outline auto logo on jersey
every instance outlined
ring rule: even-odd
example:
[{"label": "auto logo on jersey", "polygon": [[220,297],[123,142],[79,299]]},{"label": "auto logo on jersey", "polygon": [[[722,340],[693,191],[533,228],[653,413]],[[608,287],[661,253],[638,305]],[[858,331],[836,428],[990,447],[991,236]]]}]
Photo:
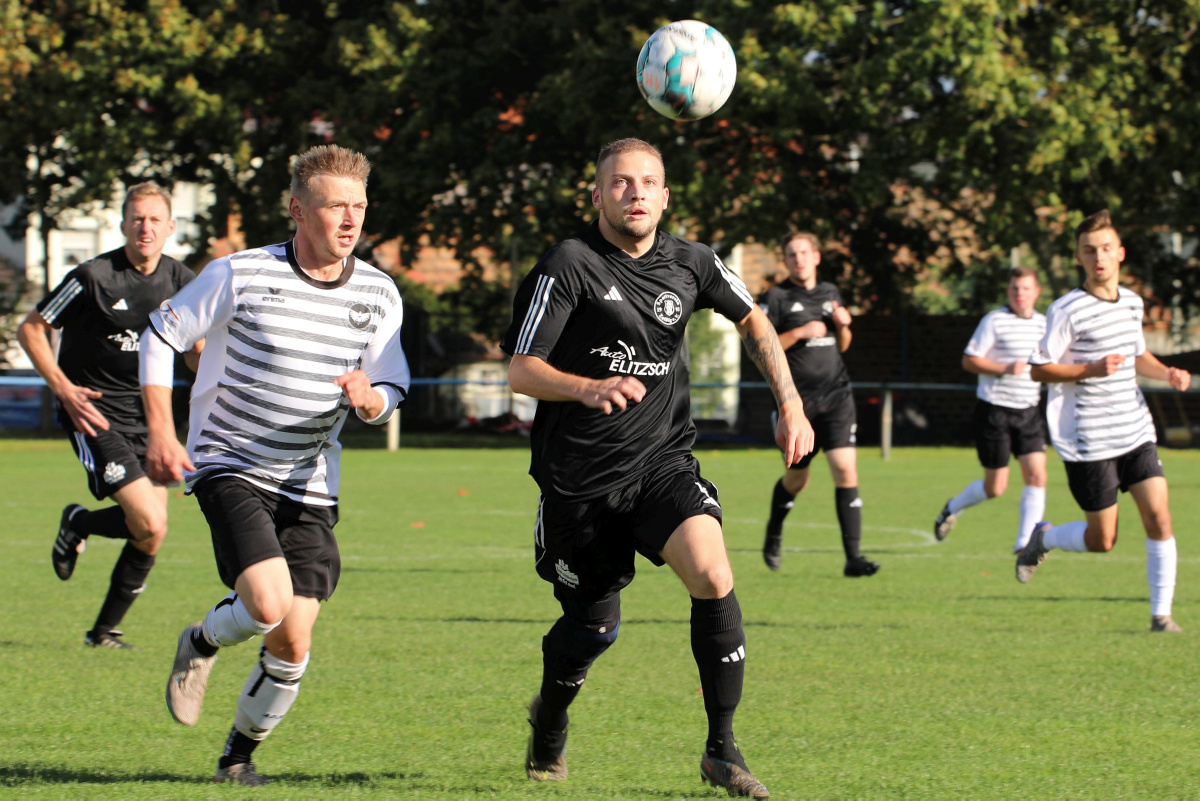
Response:
[{"label": "auto logo on jersey", "polygon": [[361,330],[365,329],[370,323],[371,319],[371,311],[369,307],[361,303],[356,303],[349,308],[348,317],[348,321],[351,326],[356,329]]},{"label": "auto logo on jersey", "polygon": [[655,363],[636,360],[636,349],[619,339],[620,350],[611,349],[606,346],[591,349],[590,353],[597,354],[602,357],[611,360],[607,370],[614,373],[637,376],[659,376],[666,375],[670,370],[670,362],[661,362]]},{"label": "auto logo on jersey", "polygon": [[673,325],[679,321],[682,316],[682,304],[679,296],[672,292],[668,291],[660,294],[656,299],[654,305],[654,314],[659,321],[666,325]]},{"label": "auto logo on jersey", "polygon": [[140,332],[130,329],[126,329],[124,333],[112,334],[106,338],[117,343],[118,343],[122,352],[137,352],[140,348]]}]

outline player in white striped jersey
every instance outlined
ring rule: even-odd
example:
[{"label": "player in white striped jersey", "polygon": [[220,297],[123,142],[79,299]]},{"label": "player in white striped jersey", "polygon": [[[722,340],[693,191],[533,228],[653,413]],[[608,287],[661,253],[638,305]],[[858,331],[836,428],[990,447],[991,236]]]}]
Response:
[{"label": "player in white striped jersey", "polygon": [[1033,308],[1040,292],[1036,271],[1023,266],[1011,270],[1007,290],[1008,306],[989,312],[980,322],[962,355],[962,367],[978,376],[977,403],[974,422],[977,452],[985,477],[971,483],[947,502],[933,524],[936,539],[943,540],[956,524],[958,516],[968,508],[1004,494],[1008,484],[1010,455],[1016,455],[1024,481],[1014,553],[1022,551],[1045,510],[1046,463],[1044,422],[1039,410],[1040,387],[1028,374],[1028,360],[1046,330],[1045,316]]},{"label": "player in white striped jersey", "polygon": [[1087,519],[1056,526],[1042,521],[1016,561],[1017,580],[1027,583],[1050,550],[1108,552],[1115,546],[1118,530],[1118,490],[1129,492],[1136,502],[1146,531],[1147,575],[1151,606],[1151,631],[1180,632],[1171,615],[1176,575],[1177,555],[1168,503],[1168,487],[1157,452],[1154,425],[1136,379],[1138,375],[1167,382],[1178,391],[1187,390],[1191,376],[1186,370],[1166,367],[1148,351],[1142,334],[1143,304],[1140,297],[1118,285],[1119,270],[1126,253],[1107,209],[1085,219],[1076,229],[1076,258],[1087,276],[1082,287],[1071,291],[1051,305],[1047,315],[1047,331],[1031,361],[1033,378],[1050,384],[1047,414],[1051,438],[1066,467],[1070,489]]},{"label": "player in white striped jersey", "polygon": [[[295,161],[289,209],[297,230],[292,242],[244,251],[211,262],[195,281],[152,314],[140,365],[149,431],[147,470],[160,481],[185,479],[210,524],[219,576],[234,591],[182,632],[166,698],[173,718],[186,725],[196,724],[216,650],[264,635],[260,657],[244,687],[215,780],[255,786],[267,782],[254,769],[250,756],[291,707],[308,663],[313,628],[322,601],[331,597],[340,576],[340,557],[332,529],[337,521],[340,446],[337,439],[351,407],[366,423],[383,424],[408,390],[409,370],[399,341],[403,304],[392,279],[352,255],[363,225],[369,164],[362,155],[333,145],[310,149]],[[170,400],[172,355],[208,335],[193,391],[187,451],[175,439]]]}]

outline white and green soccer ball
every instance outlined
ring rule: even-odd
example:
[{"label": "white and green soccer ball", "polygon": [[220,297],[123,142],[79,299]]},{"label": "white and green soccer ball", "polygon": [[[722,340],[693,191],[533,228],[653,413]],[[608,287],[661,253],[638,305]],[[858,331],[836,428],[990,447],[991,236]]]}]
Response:
[{"label": "white and green soccer ball", "polygon": [[720,108],[731,94],[736,78],[736,61],[732,47],[719,31],[706,23],[694,20],[682,20],[663,26],[650,36],[642,48],[637,61],[637,81],[640,91],[654,110],[672,119],[696,120],[709,116]]}]

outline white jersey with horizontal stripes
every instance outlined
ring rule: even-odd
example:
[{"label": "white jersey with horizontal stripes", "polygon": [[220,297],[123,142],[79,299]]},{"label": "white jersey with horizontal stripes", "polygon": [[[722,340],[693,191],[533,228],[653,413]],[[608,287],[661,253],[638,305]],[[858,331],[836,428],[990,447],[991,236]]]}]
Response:
[{"label": "white jersey with horizontal stripes", "polygon": [[[1029,318],[1022,317],[1006,306],[988,313],[982,318],[964,351],[966,355],[984,358],[1006,365],[1019,361],[1028,361],[1037,348],[1046,330],[1046,317],[1035,310]],[[1040,399],[1040,385],[1031,379],[1026,369],[1019,375],[978,375],[977,398],[991,404],[1012,409],[1027,409],[1036,406]]]},{"label": "white jersey with horizontal stripes", "polygon": [[1108,376],[1048,384],[1047,419],[1051,439],[1061,458],[1073,462],[1090,462],[1116,458],[1147,442],[1156,441],[1154,425],[1143,395],[1136,381],[1135,359],[1147,350],[1142,329],[1144,310],[1142,298],[1125,288],[1118,288],[1118,297],[1111,301],[1099,298],[1080,288],[1071,291],[1053,303],[1047,313],[1047,329],[1030,364],[1058,364],[1075,365],[1098,361],[1111,354],[1124,355],[1126,359],[1118,371]]},{"label": "white jersey with horizontal stripes", "polygon": [[404,308],[395,281],[374,267],[351,256],[338,280],[324,282],[311,278],[297,263],[292,242],[238,252],[211,262],[192,283],[151,314],[151,329],[176,350],[185,351],[201,338],[207,337],[192,392],[187,451],[197,470],[184,477],[189,491],[203,478],[232,473],[254,484],[309,505],[335,505],[338,497],[341,446],[337,440],[350,407],[335,378],[361,368],[374,386],[389,385],[403,398],[410,384],[409,368],[399,340]]}]

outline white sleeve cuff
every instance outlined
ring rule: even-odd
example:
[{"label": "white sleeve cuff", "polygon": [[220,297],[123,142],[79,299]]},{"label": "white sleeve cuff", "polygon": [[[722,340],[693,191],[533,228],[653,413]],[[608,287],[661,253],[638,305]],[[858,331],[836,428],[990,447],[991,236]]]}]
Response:
[{"label": "white sleeve cuff", "polygon": [[364,416],[362,408],[357,408],[355,411],[359,418],[368,424],[379,425],[386,423],[401,400],[400,393],[393,387],[387,384],[379,384],[371,388],[382,398],[384,403],[383,410],[378,416],[369,419]]},{"label": "white sleeve cuff", "polygon": [[153,328],[149,327],[142,334],[139,344],[139,378],[141,386],[173,386],[173,374],[176,351],[157,335]]}]

